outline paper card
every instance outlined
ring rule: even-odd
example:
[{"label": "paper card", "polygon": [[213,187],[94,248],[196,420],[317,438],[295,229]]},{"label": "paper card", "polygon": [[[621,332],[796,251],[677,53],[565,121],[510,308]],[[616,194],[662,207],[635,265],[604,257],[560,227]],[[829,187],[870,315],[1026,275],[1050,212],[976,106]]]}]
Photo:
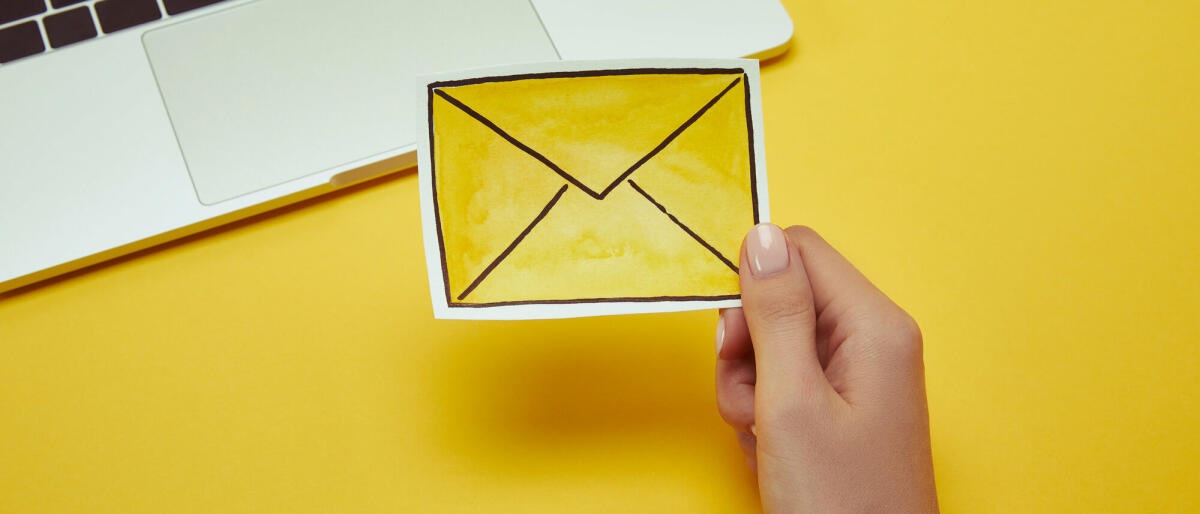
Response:
[{"label": "paper card", "polygon": [[737,307],[740,303],[737,268],[742,238],[752,225],[768,220],[758,66],[755,60],[688,60],[557,61],[447,73],[419,78],[422,136],[419,149],[419,181],[425,250],[435,318],[468,319],[536,319]]}]

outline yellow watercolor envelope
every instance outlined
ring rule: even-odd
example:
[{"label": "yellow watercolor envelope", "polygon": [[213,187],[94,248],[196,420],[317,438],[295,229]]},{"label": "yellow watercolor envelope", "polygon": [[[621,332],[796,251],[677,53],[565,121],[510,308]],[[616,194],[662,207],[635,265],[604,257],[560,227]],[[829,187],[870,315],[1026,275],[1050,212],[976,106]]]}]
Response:
[{"label": "yellow watercolor envelope", "polygon": [[740,305],[737,269],[742,237],[753,224],[767,220],[757,63],[744,60],[664,61],[658,60],[542,64],[436,76],[423,81],[422,113],[426,116],[419,167],[426,250],[435,315],[440,318],[522,319],[683,310]]}]

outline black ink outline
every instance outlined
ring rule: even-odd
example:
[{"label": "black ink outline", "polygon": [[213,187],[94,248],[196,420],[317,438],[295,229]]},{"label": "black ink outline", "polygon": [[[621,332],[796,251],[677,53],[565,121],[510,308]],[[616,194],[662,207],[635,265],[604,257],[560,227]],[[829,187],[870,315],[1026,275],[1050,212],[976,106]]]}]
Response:
[{"label": "black ink outline", "polygon": [[657,146],[647,154],[640,159],[611,183],[605,190],[601,192],[600,199],[601,199],[613,190],[619,183],[627,178],[635,171],[665,148],[685,130],[693,124],[705,113],[719,101],[724,95],[741,81],[742,77],[739,76],[679,127],[669,135]]},{"label": "black ink outline", "polygon": [[465,290],[457,296],[458,301],[462,300],[481,284],[481,283],[516,247],[549,212],[567,190],[569,186],[564,184],[553,197],[539,213],[515,239],[510,243],[508,247],[497,256]]},{"label": "black ink outline", "polygon": [[439,89],[432,89],[433,92],[481,123],[511,144],[539,161],[569,182],[596,199],[603,199],[603,196],[588,187],[544,156],[513,137],[494,123],[473,109]]},{"label": "black ink outline", "polygon": [[507,301],[484,303],[466,303],[460,301],[449,306],[456,307],[476,308],[519,305],[548,304],[610,303],[626,302],[635,303],[649,303],[669,301],[704,301],[733,300],[741,298],[739,294],[730,295],[696,296],[663,296],[641,297],[615,297],[571,299],[522,300],[516,301]]},{"label": "black ink outline", "polygon": [[747,124],[747,132],[749,147],[749,159],[750,185],[752,197],[752,205],[753,221],[754,225],[760,223],[756,176],[757,172],[755,162],[754,128],[753,124],[750,91],[748,76],[743,73],[745,98],[745,112]]},{"label": "black ink outline", "polygon": [[446,252],[440,215],[440,210],[437,195],[435,159],[433,157],[434,129],[433,106],[433,88],[428,89],[427,104],[428,128],[430,147],[430,172],[431,190],[433,194],[433,203],[438,241],[441,270],[444,288],[444,295],[448,306],[452,303],[448,274],[448,268],[446,260]]},{"label": "black ink outline", "polygon": [[600,192],[596,192],[541,154],[509,134],[483,115],[440,89],[434,89],[433,92],[481,123],[514,146],[533,157],[569,182],[597,200],[602,200],[624,180],[665,148],[684,131],[693,124],[718,102],[725,94],[742,81],[743,77],[739,76],[671,133],[655,147],[632,165]]},{"label": "black ink outline", "polygon": [[486,83],[503,82],[533,79],[541,79],[608,76],[641,75],[666,75],[685,74],[689,75],[738,74],[745,75],[745,70],[741,68],[632,68],[624,69],[574,71],[517,74],[504,76],[484,77],[433,82],[427,86],[431,88],[447,88]]},{"label": "black ink outline", "polygon": [[673,222],[715,256],[735,273],[739,273],[738,268],[714,247],[691,229],[680,221],[676,216],[667,211],[666,207],[660,203],[639,186],[631,179],[626,182],[635,190],[667,216]]},{"label": "black ink outline", "polygon": [[[747,120],[750,181],[754,222],[758,223],[759,215],[752,113],[748,76],[743,68],[636,68],[632,69],[598,70],[522,74],[435,82],[427,86],[428,119],[431,189],[445,299],[448,308],[462,307],[467,308],[519,305],[635,302],[695,301],[737,300],[741,295],[625,297],[531,300],[478,303],[454,302],[451,295],[436,182],[436,168],[432,151],[436,148],[433,113],[433,94],[437,94],[483,123],[487,119],[437,89],[477,84],[533,79],[632,75],[683,74],[697,75],[741,73],[741,75],[652,151],[649,157],[644,158],[624,173],[599,195],[534,151],[505,133],[488,120],[485,124],[507,140],[545,164],[593,198],[601,199],[639,167],[664,148],[738,83],[742,83],[745,94],[745,115]],[[505,255],[545,216],[567,187],[565,184],[552,201],[526,230],[489,268],[494,268]],[[689,234],[708,246],[689,230]],[[650,199],[665,213],[665,208]],[[460,296],[464,297],[470,292],[470,288]],[[476,282],[482,281],[485,272]],[[732,265],[717,253],[727,264]],[[682,224],[675,220],[684,229]]]}]

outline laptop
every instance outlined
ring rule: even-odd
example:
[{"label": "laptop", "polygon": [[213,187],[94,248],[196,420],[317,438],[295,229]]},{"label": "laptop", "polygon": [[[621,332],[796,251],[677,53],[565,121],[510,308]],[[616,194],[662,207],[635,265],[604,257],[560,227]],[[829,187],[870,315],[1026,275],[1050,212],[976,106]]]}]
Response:
[{"label": "laptop", "polygon": [[638,57],[768,57],[783,51],[791,39],[792,23],[778,0],[698,1],[672,0],[423,0],[2,0],[0,12],[0,292],[415,165],[416,133],[413,101],[416,75],[430,72],[533,61]]}]

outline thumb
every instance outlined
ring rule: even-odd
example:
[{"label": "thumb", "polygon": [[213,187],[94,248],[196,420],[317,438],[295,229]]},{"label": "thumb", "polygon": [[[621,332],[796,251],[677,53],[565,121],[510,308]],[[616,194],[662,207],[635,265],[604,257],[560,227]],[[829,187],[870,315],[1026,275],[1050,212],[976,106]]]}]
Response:
[{"label": "thumb", "polygon": [[815,342],[816,316],[813,294],[800,252],[776,225],[764,223],[753,227],[744,241],[741,257],[740,278],[743,309],[754,351],[756,368],[756,402],[768,409],[824,397],[833,392],[819,361]]}]

